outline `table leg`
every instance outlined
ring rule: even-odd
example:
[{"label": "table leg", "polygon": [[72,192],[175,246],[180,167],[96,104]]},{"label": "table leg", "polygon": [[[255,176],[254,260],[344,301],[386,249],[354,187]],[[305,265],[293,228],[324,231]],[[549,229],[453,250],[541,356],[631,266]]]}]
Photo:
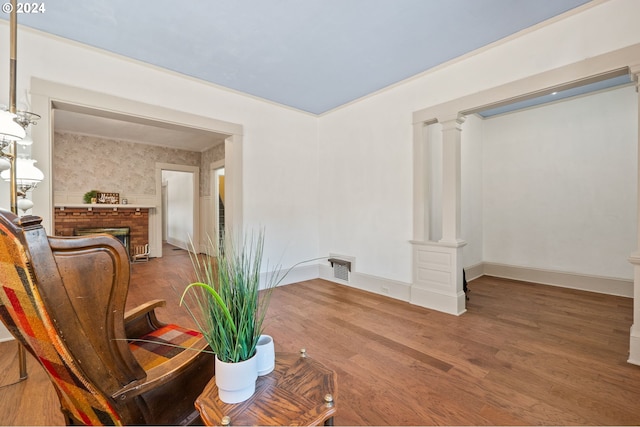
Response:
[{"label": "table leg", "polygon": [[19,369],[20,375],[19,380],[21,381],[26,379],[28,375],[27,371],[26,362],[26,351],[24,347],[21,343],[18,343],[18,349]]}]

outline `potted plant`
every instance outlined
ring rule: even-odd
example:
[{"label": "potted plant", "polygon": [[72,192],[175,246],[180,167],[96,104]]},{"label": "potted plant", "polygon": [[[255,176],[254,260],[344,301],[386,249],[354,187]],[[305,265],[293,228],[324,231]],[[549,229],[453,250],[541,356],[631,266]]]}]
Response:
[{"label": "potted plant", "polygon": [[257,372],[256,346],[262,332],[263,324],[273,288],[289,273],[280,274],[280,270],[268,277],[264,289],[260,293],[261,264],[263,255],[264,232],[241,239],[225,238],[223,243],[216,252],[217,257],[191,254],[197,281],[189,284],[183,292],[180,304],[185,303],[198,328],[203,334],[216,356],[215,362],[216,382],[218,386],[220,399],[227,403],[237,403],[248,399],[255,391]]},{"label": "potted plant", "polygon": [[91,203],[96,203],[98,191],[96,190],[92,190],[87,192],[86,192],[83,197],[84,203],[88,204]]}]

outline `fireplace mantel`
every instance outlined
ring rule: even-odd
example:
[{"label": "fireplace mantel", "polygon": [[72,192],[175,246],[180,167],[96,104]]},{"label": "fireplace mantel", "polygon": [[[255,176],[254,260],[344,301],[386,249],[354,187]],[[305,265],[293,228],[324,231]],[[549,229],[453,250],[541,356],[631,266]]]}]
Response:
[{"label": "fireplace mantel", "polygon": [[60,203],[56,203],[54,207],[63,210],[66,208],[84,208],[92,210],[95,209],[115,209],[119,208],[128,209],[154,209],[157,207],[154,205],[138,204],[88,204]]}]

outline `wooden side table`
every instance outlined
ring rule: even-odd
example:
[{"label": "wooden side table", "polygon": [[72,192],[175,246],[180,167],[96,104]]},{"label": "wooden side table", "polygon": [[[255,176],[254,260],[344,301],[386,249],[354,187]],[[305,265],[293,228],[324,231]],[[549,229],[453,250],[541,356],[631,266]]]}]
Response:
[{"label": "wooden side table", "polygon": [[283,425],[292,426],[315,425],[333,425],[333,417],[337,410],[335,402],[337,391],[337,374],[306,355],[302,349],[300,354],[288,353],[276,353],[275,368],[270,374],[258,377],[255,394],[249,399],[237,404],[228,404],[220,401],[214,377],[196,400],[195,405],[206,425]]}]

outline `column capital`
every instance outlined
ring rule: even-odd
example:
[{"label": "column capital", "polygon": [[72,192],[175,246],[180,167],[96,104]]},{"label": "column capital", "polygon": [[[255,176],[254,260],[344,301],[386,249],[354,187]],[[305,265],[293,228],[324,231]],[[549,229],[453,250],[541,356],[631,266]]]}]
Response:
[{"label": "column capital", "polygon": [[438,117],[438,122],[443,126],[443,130],[456,129],[461,131],[461,126],[464,122],[466,118],[463,114],[455,113],[457,114],[445,115]]},{"label": "column capital", "polygon": [[640,88],[640,63],[638,63],[633,65],[629,66],[629,72],[632,80],[635,84],[637,92]]}]

